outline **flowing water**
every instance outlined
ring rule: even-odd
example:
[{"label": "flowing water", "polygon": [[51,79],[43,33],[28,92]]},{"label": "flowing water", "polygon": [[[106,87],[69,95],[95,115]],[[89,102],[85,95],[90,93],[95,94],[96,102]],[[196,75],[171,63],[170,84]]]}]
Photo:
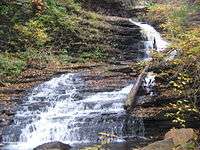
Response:
[{"label": "flowing water", "polygon": [[[124,103],[133,85],[128,85],[122,89],[110,92],[102,92],[86,94],[82,92],[87,86],[81,78],[81,74],[77,73],[73,74],[69,74],[61,75],[39,85],[30,91],[28,95],[24,99],[23,103],[17,110],[17,114],[15,115],[13,124],[4,130],[3,142],[8,145],[3,149],[16,150],[30,150],[41,144],[52,141],[59,141],[73,145],[98,143],[99,138],[98,134],[101,133],[113,134],[117,136],[112,142],[124,142],[124,139],[131,138],[137,136],[141,137],[144,136],[144,127],[142,121],[127,114],[124,108]],[[154,28],[149,25],[136,22],[129,20],[134,24],[140,26],[142,32],[147,39],[144,43],[149,58],[149,51],[154,48],[161,51],[167,47],[168,43],[162,39],[159,33]],[[148,74],[146,80],[146,87],[151,87],[154,83],[154,78],[153,74]]]},{"label": "flowing water", "polygon": [[19,149],[28,150],[46,142],[55,141],[59,141],[70,144],[94,143],[98,142],[98,133],[102,132],[116,135],[119,137],[114,140],[123,141],[123,138],[129,136],[144,136],[144,130],[142,121],[127,115],[123,106],[126,98],[132,86],[132,85],[125,87],[119,91],[107,92],[102,92],[81,97],[77,99],[77,95],[82,95],[81,91],[85,88],[84,82],[78,74],[65,74],[67,75],[62,75],[44,83],[34,88],[25,101],[25,102],[18,111],[13,125],[7,128],[3,141],[11,144],[6,149]]},{"label": "flowing water", "polygon": [[[159,32],[155,30],[156,29],[151,26],[151,25],[143,23],[133,21],[132,19],[129,19],[130,22],[140,27],[141,29],[141,31],[143,35],[146,39],[144,42],[145,48],[148,51],[154,49],[158,51],[162,51],[166,49],[169,45],[169,43],[162,38]],[[149,58],[149,55],[148,56]]]},{"label": "flowing water", "polygon": [[[159,32],[155,30],[155,28],[148,24],[137,22],[136,22],[131,19],[129,19],[130,22],[140,27],[141,28],[141,32],[144,38],[145,38],[144,45],[146,53],[146,57],[144,59],[148,61],[152,60],[151,59],[151,51],[154,50],[159,51],[157,52],[164,51],[169,45],[169,43],[161,37],[160,33]],[[152,72],[148,72],[145,79],[143,80],[145,80],[143,85],[146,89],[147,93],[150,93],[148,94],[153,95],[152,88],[153,87],[155,86],[155,74]],[[173,59],[176,54],[175,53],[171,53],[169,58],[167,59]]]}]

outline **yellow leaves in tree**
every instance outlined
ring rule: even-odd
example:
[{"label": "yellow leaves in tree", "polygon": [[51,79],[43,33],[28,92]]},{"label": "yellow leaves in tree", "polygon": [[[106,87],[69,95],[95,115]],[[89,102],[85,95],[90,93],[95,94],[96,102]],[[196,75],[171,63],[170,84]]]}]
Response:
[{"label": "yellow leaves in tree", "polygon": [[[174,91],[177,96],[182,98],[181,100],[175,101],[170,105],[169,104],[169,109],[171,109],[175,112],[168,112],[165,116],[172,119],[173,123],[178,124],[184,127],[186,123],[187,119],[191,113],[200,113],[196,106],[196,98],[199,93],[200,89],[199,83],[200,81],[199,71],[200,69],[200,65],[199,61],[200,57],[200,25],[197,23],[193,24],[188,20],[193,19],[190,17],[199,14],[200,7],[196,5],[190,5],[185,1],[174,1],[174,5],[168,3],[155,5],[150,9],[150,13],[148,17],[152,22],[161,23],[160,27],[164,30],[167,38],[171,43],[169,50],[174,50],[178,51],[176,58],[168,62],[171,66],[170,70],[173,74],[171,80],[168,85]],[[163,72],[170,71],[163,69]]]},{"label": "yellow leaves in tree", "polygon": [[181,125],[183,127],[185,127],[186,119],[186,115],[184,114],[190,113],[194,113],[192,112],[199,113],[198,109],[196,108],[194,104],[190,103],[190,101],[188,100],[179,100],[175,103],[170,103],[169,108],[172,108],[177,111],[174,113],[175,112],[171,113],[166,113],[166,115],[165,116],[169,118],[171,118],[173,123]]},{"label": "yellow leaves in tree", "polygon": [[36,38],[42,43],[43,43],[47,42],[48,38],[47,34],[43,31],[45,30],[40,29],[36,29],[34,36]]},{"label": "yellow leaves in tree", "polygon": [[182,38],[182,42],[180,43],[180,47],[181,49],[186,51],[188,55],[189,54],[199,54],[200,50],[200,45],[199,40],[200,42],[200,27],[193,27],[191,28],[183,34]]}]

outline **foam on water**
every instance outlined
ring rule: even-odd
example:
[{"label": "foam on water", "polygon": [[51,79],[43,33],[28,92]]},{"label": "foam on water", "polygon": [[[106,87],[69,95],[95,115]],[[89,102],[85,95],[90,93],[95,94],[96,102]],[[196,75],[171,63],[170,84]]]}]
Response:
[{"label": "foam on water", "polygon": [[155,28],[148,24],[137,22],[136,22],[131,19],[129,19],[130,22],[140,27],[141,29],[141,31],[144,37],[146,37],[147,41],[145,41],[145,47],[147,50],[156,49],[158,51],[162,51],[166,49],[169,44],[169,43],[162,38],[159,32],[155,30]]},{"label": "foam on water", "polygon": [[[7,148],[12,150],[17,149],[29,150],[41,144],[52,141],[59,141],[70,144],[85,143],[95,143],[98,139],[98,133],[101,132],[113,133],[121,137],[129,135],[138,135],[142,136],[144,131],[142,122],[135,119],[128,119],[123,105],[126,98],[131,89],[132,85],[127,86],[119,91],[107,92],[102,92],[91,95],[91,94],[78,100],[75,95],[80,94],[80,89],[84,87],[84,82],[75,74],[67,74],[50,80],[34,88],[29,95],[27,100],[17,113],[15,120],[15,124],[10,127],[15,131],[17,126],[21,133],[11,133],[3,137],[4,143],[15,143],[14,145],[10,144]],[[38,110],[37,108],[44,102],[49,104]],[[132,127],[128,127],[127,122],[128,120]],[[34,109],[30,109],[32,105],[36,105]],[[127,132],[127,128],[132,131]],[[15,138],[19,136],[19,139]]]},{"label": "foam on water", "polygon": [[[148,24],[137,22],[136,22],[131,19],[129,19],[130,22],[140,27],[141,28],[141,32],[146,39],[146,41],[144,41],[145,50],[147,55],[146,60],[151,60],[151,56],[150,54],[151,50],[162,51],[166,49],[169,45],[169,43],[161,37],[160,33],[159,32],[155,30],[155,28]],[[149,94],[152,95],[154,94],[151,91],[152,87],[156,86],[155,85],[155,74],[152,72],[148,72],[146,77],[145,78],[144,85],[143,85],[146,89]],[[176,55],[173,55],[175,54],[171,55],[170,59]]]},{"label": "foam on water", "polygon": [[[124,107],[124,102],[133,85],[129,85],[119,91],[105,92],[101,92],[94,94],[90,94],[86,97],[81,96],[80,89],[85,88],[84,81],[82,81],[78,74],[67,74],[52,79],[34,88],[22,105],[19,109],[14,119],[14,123],[4,131],[3,142],[10,144],[4,149],[15,150],[29,150],[41,144],[52,141],[59,141],[70,144],[83,143],[96,143],[98,140],[98,133],[103,132],[115,134],[119,137],[116,141],[123,141],[123,137],[141,136],[144,136],[144,127],[142,121],[127,115]],[[158,51],[162,51],[169,45],[153,27],[149,25],[134,21],[130,19],[130,22],[140,27],[143,34],[147,40],[143,42],[149,59],[150,57],[150,50],[155,49]],[[145,79],[145,85],[147,89],[154,85],[155,76],[151,73],[148,73]]]}]

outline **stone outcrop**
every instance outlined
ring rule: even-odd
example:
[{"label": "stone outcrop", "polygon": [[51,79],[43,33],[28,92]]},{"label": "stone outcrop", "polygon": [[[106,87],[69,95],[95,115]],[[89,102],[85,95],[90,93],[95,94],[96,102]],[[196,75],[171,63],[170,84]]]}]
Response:
[{"label": "stone outcrop", "polygon": [[144,3],[144,0],[100,0],[81,0],[82,3],[84,8],[86,8],[88,10],[98,12],[102,14],[110,15],[114,16],[129,17],[133,17],[138,12],[144,11],[145,7],[144,9],[143,4],[142,6],[140,5]]},{"label": "stone outcrop", "polygon": [[39,146],[33,149],[34,150],[70,150],[71,148],[71,146],[70,145],[59,142],[48,142],[50,143],[46,143]]},{"label": "stone outcrop", "polygon": [[184,128],[182,129],[172,129],[168,132],[166,133],[164,138],[167,139],[172,139],[175,146],[175,147],[183,145],[188,142],[194,140],[194,142],[197,138],[198,137],[194,130],[190,128],[188,129],[184,129]]},{"label": "stone outcrop", "polygon": [[197,135],[194,130],[190,128],[188,129],[182,128],[184,129],[172,129],[168,132],[165,135],[164,140],[158,141],[151,144],[141,149],[142,150],[187,150],[191,149],[193,150],[197,150],[198,148],[195,141],[197,140]]},{"label": "stone outcrop", "polygon": [[173,150],[174,146],[173,140],[171,139],[167,139],[165,140],[159,141],[151,144],[141,149],[142,150]]}]

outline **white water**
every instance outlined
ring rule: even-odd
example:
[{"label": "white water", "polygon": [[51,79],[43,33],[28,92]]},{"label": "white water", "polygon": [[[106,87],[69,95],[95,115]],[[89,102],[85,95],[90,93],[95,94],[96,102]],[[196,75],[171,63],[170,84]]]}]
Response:
[{"label": "white water", "polygon": [[[145,50],[147,55],[147,59],[146,57],[145,60],[151,60],[151,54],[150,54],[152,50],[155,50],[159,52],[165,50],[169,45],[169,43],[162,38],[159,32],[155,30],[155,28],[148,24],[140,23],[141,22],[136,22],[131,19],[129,19],[130,22],[140,27],[142,35],[146,38],[146,41],[144,41]],[[155,85],[155,74],[152,72],[148,72],[147,75],[144,80],[145,80],[143,85],[146,89],[149,94],[152,95],[153,95],[152,91],[151,90]],[[175,54],[171,54],[170,59],[175,56]]]},{"label": "white water", "polygon": [[[130,128],[131,132],[125,133],[127,126],[127,118],[125,110],[123,107],[124,101],[131,89],[132,85],[127,86],[119,91],[105,92],[98,93],[84,97],[80,100],[76,99],[76,95],[79,94],[80,89],[84,87],[84,82],[75,74],[67,74],[50,80],[34,88],[29,96],[27,101],[17,113],[15,121],[14,132],[17,125],[22,133],[12,133],[4,137],[4,142],[11,144],[6,148],[13,150],[29,150],[41,144],[52,141],[59,141],[70,144],[83,143],[96,143],[98,138],[98,133],[102,132],[113,133],[120,137],[126,136],[128,134],[132,136],[137,134],[137,130],[140,130],[138,135],[143,136],[143,126],[140,121],[138,124],[135,119],[128,119],[131,126]],[[48,107],[44,107],[38,110],[43,102],[48,105]],[[31,106],[35,106],[35,110],[31,109]],[[17,136],[21,137],[16,140]]]},{"label": "white water", "polygon": [[[98,133],[102,132],[113,133],[122,138],[123,140],[123,136],[132,136],[136,135],[143,136],[144,130],[142,122],[134,118],[127,118],[127,115],[123,107],[125,100],[132,87],[132,84],[118,91],[97,93],[93,95],[88,95],[87,97],[75,98],[79,95],[82,95],[80,89],[84,88],[84,82],[75,74],[67,74],[53,79],[34,88],[26,101],[18,111],[13,124],[7,130],[8,134],[5,134],[3,138],[4,143],[9,143],[10,145],[5,149],[14,150],[29,150],[41,144],[52,141],[59,141],[70,144],[83,143],[95,143],[98,139]],[[143,35],[146,37],[147,41],[144,42],[148,57],[150,57],[150,50],[156,48],[157,51],[163,51],[168,45],[168,43],[162,39],[160,35],[152,26],[136,22],[130,20],[132,23],[141,27]],[[145,79],[145,86],[150,89],[155,83],[155,76],[150,72]]]},{"label": "white water", "polygon": [[130,22],[140,27],[141,29],[141,31],[144,37],[146,37],[147,41],[145,41],[145,48],[148,50],[156,49],[158,51],[162,51],[166,49],[169,45],[169,43],[163,39],[158,31],[157,31],[150,25],[138,22],[136,22],[131,19],[129,19]]},{"label": "white water", "polygon": [[[166,41],[166,40],[162,38],[160,33],[159,32],[155,30],[155,28],[148,24],[143,23],[139,22],[136,22],[131,19],[129,19],[130,22],[140,27],[141,28],[141,32],[146,39],[146,41],[144,41],[145,51],[146,49],[147,57],[148,57],[147,60],[150,60],[151,58],[150,54],[151,50],[155,50],[159,52],[164,51],[170,44],[170,43]],[[178,50],[175,50],[169,53],[167,58],[164,59],[167,61],[173,60],[176,57],[178,52],[176,51]]]}]

